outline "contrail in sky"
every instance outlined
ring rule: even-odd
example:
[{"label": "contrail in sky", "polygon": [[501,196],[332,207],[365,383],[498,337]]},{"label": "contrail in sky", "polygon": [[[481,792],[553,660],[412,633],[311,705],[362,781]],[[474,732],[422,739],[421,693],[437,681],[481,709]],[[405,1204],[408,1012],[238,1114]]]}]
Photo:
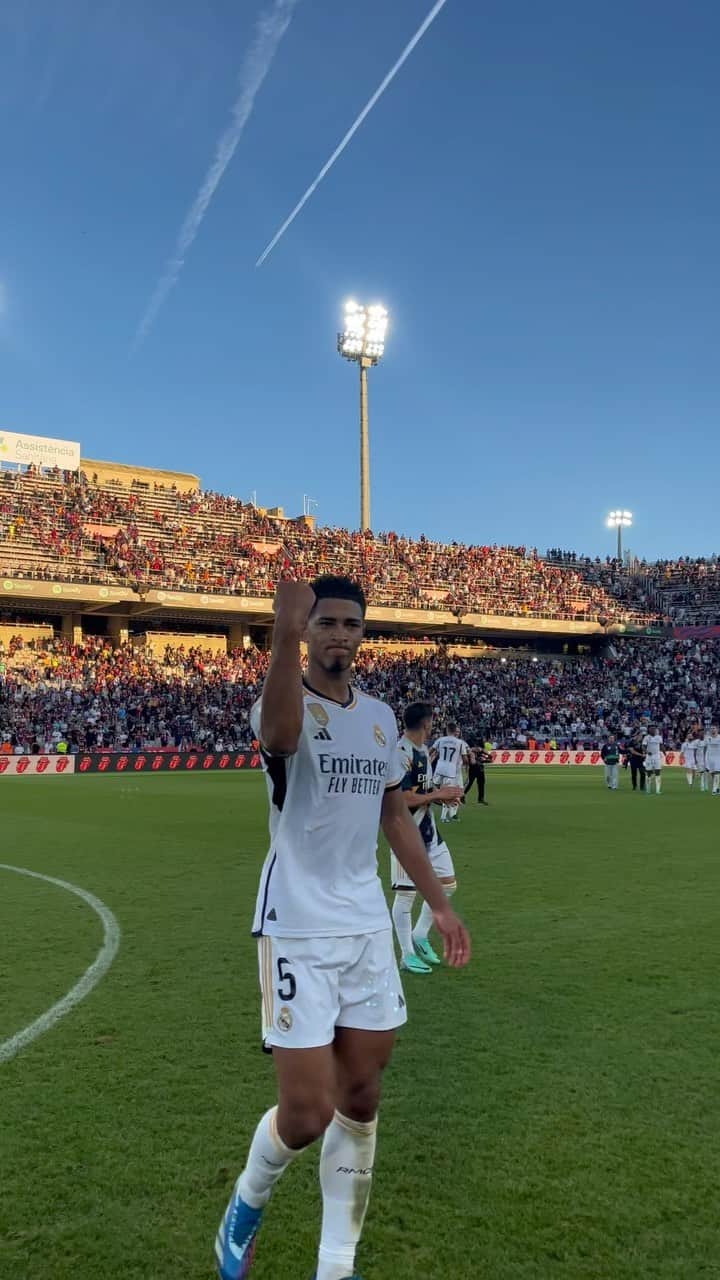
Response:
[{"label": "contrail in sky", "polygon": [[257,260],[256,268],[262,265],[308,201],[347,146],[355,134],[444,6],[448,0],[437,0],[430,11],[401,54],[342,139],[315,179]]},{"label": "contrail in sky", "polygon": [[232,109],[232,119],[217,143],[214,157],[203,182],[180,228],[172,257],[168,261],[135,334],[133,348],[140,346],[149,332],[165,300],[177,281],[188,253],[199,230],[210,203],[235,152],[246,124],[253,110],[257,95],[268,73],[281,40],[290,22],[298,0],[274,0],[273,6],[260,15],[254,40],[243,62],[239,75],[240,93]]}]

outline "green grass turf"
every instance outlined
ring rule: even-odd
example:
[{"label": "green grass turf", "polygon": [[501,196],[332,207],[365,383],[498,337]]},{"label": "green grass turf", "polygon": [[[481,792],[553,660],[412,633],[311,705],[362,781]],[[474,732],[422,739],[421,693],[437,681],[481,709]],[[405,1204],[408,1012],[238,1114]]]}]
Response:
[{"label": "green grass turf", "polygon": [[[440,972],[406,981],[411,1015],[387,1075],[374,1192],[359,1260],[365,1280],[545,1280],[658,1280],[720,1276],[718,1103],[720,799],[688,793],[683,775],[667,770],[662,798],[634,795],[622,774],[620,793],[608,794],[595,770],[491,771],[488,809],[469,805],[448,832],[461,880],[457,901],[474,933],[474,961],[465,973]],[[118,917],[124,936],[114,967],[83,1004],[0,1071],[0,1274],[4,1280],[210,1280],[214,1232],[257,1119],[274,1098],[271,1062],[259,1052],[255,949],[248,930],[265,837],[265,795],[259,776],[1,779],[2,860],[67,879],[101,896]],[[88,908],[57,888],[0,871],[0,1040],[31,1021],[74,982],[96,953],[102,929]],[[307,1280],[313,1269],[319,1217],[315,1154],[307,1154],[284,1177],[267,1214],[253,1274],[259,1280]]]}]

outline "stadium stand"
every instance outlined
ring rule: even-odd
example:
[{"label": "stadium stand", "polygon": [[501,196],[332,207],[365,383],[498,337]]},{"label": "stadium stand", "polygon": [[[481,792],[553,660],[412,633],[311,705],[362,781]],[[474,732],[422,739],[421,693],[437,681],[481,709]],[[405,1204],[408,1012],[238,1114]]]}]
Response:
[{"label": "stadium stand", "polygon": [[[440,720],[459,720],[468,735],[509,747],[556,741],[559,747],[600,744],[609,730],[624,736],[638,717],[653,714],[669,744],[679,746],[689,722],[717,717],[720,604],[718,557],[625,565],[554,548],[541,558],[533,548],[451,544],[315,526],[309,517],[287,520],[279,509],[266,511],[227,495],[201,490],[197,477],[87,461],[80,472],[0,470],[0,579],[8,611],[0,632],[0,740],[5,751],[49,750],[64,740],[71,750],[206,747],[245,748],[249,741],[248,713],[266,671],[270,604],[277,580],[334,572],[359,577],[377,614],[373,634],[358,660],[357,682],[399,708],[412,697],[431,699]],[[564,636],[575,638],[564,655],[508,648],[522,628],[524,641],[560,647]],[[101,635],[85,634],[83,609],[96,614]],[[505,650],[491,649],[489,637],[503,635],[503,618]],[[175,614],[164,605],[180,598],[183,607]],[[172,596],[151,596],[160,588]]]},{"label": "stadium stand", "polygon": [[627,607],[637,612],[655,615],[673,624],[683,626],[707,626],[720,625],[720,563],[717,555],[694,559],[683,557],[670,561],[665,560],[656,562],[635,561],[628,567],[613,559],[595,560],[557,549],[549,549],[547,560],[558,565],[573,568],[589,582],[601,587]]},{"label": "stadium stand", "polygon": [[349,573],[361,579],[374,605],[526,618],[642,623],[653,621],[651,613],[632,599],[616,596],[581,566],[552,562],[523,547],[469,546],[334,529],[313,529],[305,518],[289,522],[258,511],[252,506],[215,493],[161,486],[129,488],[70,473],[41,474],[31,469],[25,472],[0,472],[0,574],[5,577],[166,588],[270,598],[279,577],[311,577],[321,572]]},{"label": "stadium stand", "polygon": [[[651,714],[659,723],[667,745],[680,746],[689,723],[717,718],[720,640],[624,640],[612,643],[606,656],[569,658],[489,653],[475,658],[457,657],[438,645],[421,655],[373,646],[358,657],[358,685],[386,699],[398,712],[407,701],[422,697],[433,702],[439,722],[458,721],[471,739],[489,738],[502,747],[553,742],[559,747],[599,745],[610,731],[625,737],[639,717]],[[73,751],[96,747],[126,750],[166,747],[211,747],[217,750],[247,747],[251,737],[247,716],[267,670],[268,651],[252,648],[225,654],[168,645],[161,656],[137,645],[113,647],[107,638],[88,638],[79,646],[60,638],[27,642],[17,637],[0,646],[0,742],[5,751],[51,750],[63,739]]]}]

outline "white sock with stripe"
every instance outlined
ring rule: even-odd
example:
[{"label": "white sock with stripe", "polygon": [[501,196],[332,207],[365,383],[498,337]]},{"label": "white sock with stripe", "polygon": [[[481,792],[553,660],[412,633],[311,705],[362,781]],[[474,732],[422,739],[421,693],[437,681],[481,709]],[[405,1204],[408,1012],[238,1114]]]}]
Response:
[{"label": "white sock with stripe", "polygon": [[402,957],[413,954],[414,950],[412,940],[412,910],[416,895],[414,890],[397,890],[392,909],[392,918],[400,947]]},{"label": "white sock with stripe", "polygon": [[253,1209],[263,1208],[269,1200],[274,1185],[291,1162],[306,1148],[294,1149],[287,1147],[277,1132],[277,1106],[265,1114],[258,1125],[253,1138],[245,1167],[239,1179],[239,1192],[243,1201]]},{"label": "white sock with stripe", "polygon": [[376,1143],[377,1119],[364,1124],[347,1118],[337,1112],[325,1133],[320,1158],[320,1179],[323,1201],[322,1227],[318,1258],[317,1280],[346,1280],[353,1275],[356,1249],[361,1233],[370,1193]]},{"label": "white sock with stripe", "polygon": [[[412,931],[412,937],[414,941],[422,942],[427,941],[430,930],[433,924],[433,914],[431,909],[424,900],[416,926]],[[454,881],[442,885],[446,898],[450,899],[456,891],[457,883]]]}]

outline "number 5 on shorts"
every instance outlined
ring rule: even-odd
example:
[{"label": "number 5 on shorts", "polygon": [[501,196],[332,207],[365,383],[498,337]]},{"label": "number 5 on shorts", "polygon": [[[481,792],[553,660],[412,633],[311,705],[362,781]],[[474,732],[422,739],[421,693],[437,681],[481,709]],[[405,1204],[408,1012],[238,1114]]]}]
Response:
[{"label": "number 5 on shorts", "polygon": [[290,969],[290,965],[288,959],[282,957],[277,959],[277,967],[280,984],[277,989],[277,994],[283,1001],[290,1002],[295,998],[297,989],[295,977]]}]

